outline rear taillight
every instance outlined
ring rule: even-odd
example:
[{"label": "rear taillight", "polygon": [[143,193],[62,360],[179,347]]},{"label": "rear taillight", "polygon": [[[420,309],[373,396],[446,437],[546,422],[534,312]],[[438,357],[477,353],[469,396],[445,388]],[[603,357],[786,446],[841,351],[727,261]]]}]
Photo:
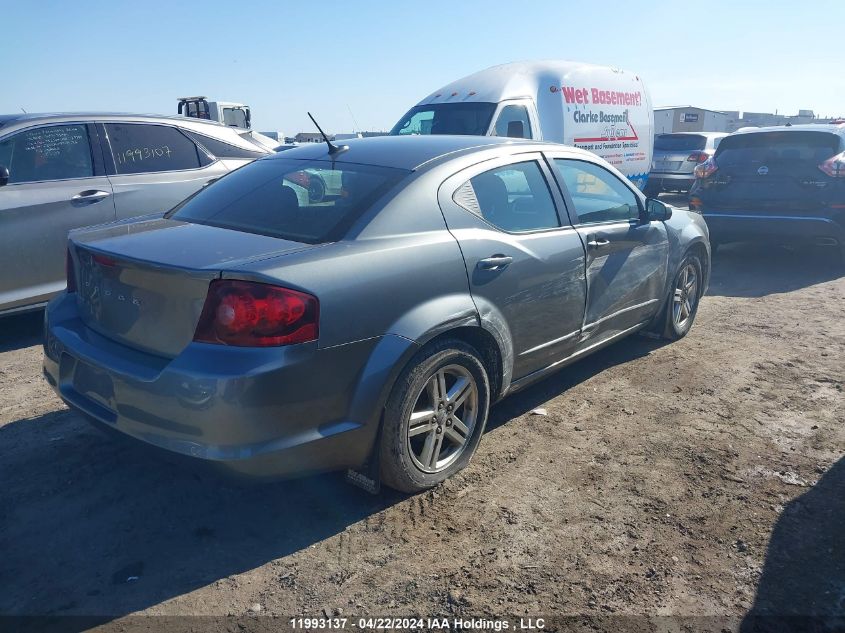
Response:
[{"label": "rear taillight", "polygon": [[695,167],[694,172],[695,177],[702,179],[708,177],[717,171],[718,167],[715,157],[711,156]]},{"label": "rear taillight", "polygon": [[709,157],[706,152],[697,152],[692,153],[688,156],[687,161],[698,163],[702,163],[706,161]]},{"label": "rear taillight", "polygon": [[262,283],[225,279],[211,281],[202,312],[194,336],[194,341],[245,347],[280,346],[313,341],[318,338],[319,303],[316,297],[297,291]]},{"label": "rear taillight", "polygon": [[67,290],[68,293],[72,293],[77,291],[77,285],[74,264],[70,249],[68,247],[66,255],[66,268]]},{"label": "rear taillight", "polygon": [[690,210],[694,212],[701,213],[703,206],[701,199],[697,197],[690,197],[688,205]]},{"label": "rear taillight", "polygon": [[101,266],[108,267],[114,267],[117,263],[116,259],[100,254],[92,254],[92,261]]},{"label": "rear taillight", "polygon": [[845,152],[842,152],[828,159],[819,165],[819,169],[829,176],[836,178],[845,178]]},{"label": "rear taillight", "polygon": [[286,178],[295,183],[306,189],[309,187],[310,183],[311,177],[309,173],[304,171],[298,171],[293,173],[286,176]]}]

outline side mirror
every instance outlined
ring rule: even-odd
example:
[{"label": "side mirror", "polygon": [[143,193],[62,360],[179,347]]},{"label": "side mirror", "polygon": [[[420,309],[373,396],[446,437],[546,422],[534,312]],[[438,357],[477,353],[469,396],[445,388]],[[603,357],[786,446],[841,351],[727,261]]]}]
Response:
[{"label": "side mirror", "polygon": [[646,220],[650,222],[653,221],[665,221],[671,218],[672,214],[672,210],[671,207],[656,199],[652,198],[648,198],[646,202]]},{"label": "side mirror", "polygon": [[0,165],[0,187],[7,185],[10,177],[9,169],[5,165]]}]

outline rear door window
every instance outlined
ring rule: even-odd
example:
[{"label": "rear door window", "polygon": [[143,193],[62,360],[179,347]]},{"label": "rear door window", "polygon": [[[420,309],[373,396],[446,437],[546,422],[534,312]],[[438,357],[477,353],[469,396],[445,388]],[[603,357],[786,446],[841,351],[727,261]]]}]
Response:
[{"label": "rear door window", "polygon": [[167,125],[107,123],[105,127],[114,158],[117,174],[131,174],[187,170],[195,169],[210,163],[211,159],[190,139],[176,128]]},{"label": "rear door window", "polygon": [[559,172],[572,200],[580,223],[585,224],[603,222],[620,222],[639,218],[640,209],[636,196],[630,188],[613,174],[598,165],[585,161],[569,159],[554,159],[554,163]]},{"label": "rear door window", "polygon": [[8,168],[10,176],[9,183],[37,182],[89,177],[93,177],[93,164],[90,144],[86,126],[82,124],[44,126],[22,131],[0,142],[0,164]]},{"label": "rear door window", "polygon": [[356,220],[393,186],[410,172],[403,170],[365,165],[273,158],[256,161],[237,170],[202,190],[175,208],[168,216],[179,220],[310,243],[321,243],[341,239]]},{"label": "rear door window", "polygon": [[266,152],[242,148],[225,142],[215,138],[190,131],[185,131],[189,136],[200,144],[214,156],[218,158],[231,158],[254,159],[264,156]]},{"label": "rear door window", "polygon": [[557,228],[560,224],[553,200],[545,179],[536,161],[529,161],[496,168],[479,174],[457,190],[453,198],[457,204],[481,216],[489,223],[504,231],[512,233]]}]

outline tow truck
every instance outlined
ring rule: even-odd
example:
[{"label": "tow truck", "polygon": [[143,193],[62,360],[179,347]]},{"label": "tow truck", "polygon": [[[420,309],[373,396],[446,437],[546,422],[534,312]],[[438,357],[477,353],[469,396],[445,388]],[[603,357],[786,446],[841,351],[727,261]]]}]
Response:
[{"label": "tow truck", "polygon": [[249,106],[240,103],[217,101],[210,101],[204,96],[193,96],[191,97],[179,97],[178,102],[178,114],[194,118],[216,121],[228,126],[247,130],[251,129],[251,114]]},{"label": "tow truck", "polygon": [[274,151],[280,143],[269,137],[251,130],[251,111],[249,106],[241,103],[220,101],[209,101],[206,96],[190,96],[188,97],[179,97],[177,113],[184,116],[213,121],[242,130],[241,135],[246,136],[258,144]]}]

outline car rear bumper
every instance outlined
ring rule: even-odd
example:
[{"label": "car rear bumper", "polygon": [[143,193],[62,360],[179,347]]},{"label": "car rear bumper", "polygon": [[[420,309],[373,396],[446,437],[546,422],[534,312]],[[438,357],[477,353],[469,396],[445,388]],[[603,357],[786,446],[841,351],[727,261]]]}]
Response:
[{"label": "car rear bumper", "polygon": [[63,294],[49,305],[45,315],[44,376],[64,402],[104,426],[165,450],[205,462],[235,474],[264,478],[284,477],[359,466],[368,458],[376,436],[386,392],[396,374],[395,367],[417,347],[402,337],[385,336],[320,350],[315,343],[278,348],[239,348],[191,342],[175,359],[162,359],[130,349],[90,330],[77,316],[75,297]]},{"label": "car rear bumper", "polygon": [[821,216],[768,215],[736,211],[728,212],[717,212],[704,210],[703,214],[710,231],[711,242],[719,242],[768,239],[808,243],[829,246],[842,246],[845,242],[845,232],[842,225],[832,218]]},{"label": "car rear bumper", "polygon": [[659,186],[666,189],[690,189],[695,181],[694,175],[691,173],[649,172],[648,184],[652,186]]}]

